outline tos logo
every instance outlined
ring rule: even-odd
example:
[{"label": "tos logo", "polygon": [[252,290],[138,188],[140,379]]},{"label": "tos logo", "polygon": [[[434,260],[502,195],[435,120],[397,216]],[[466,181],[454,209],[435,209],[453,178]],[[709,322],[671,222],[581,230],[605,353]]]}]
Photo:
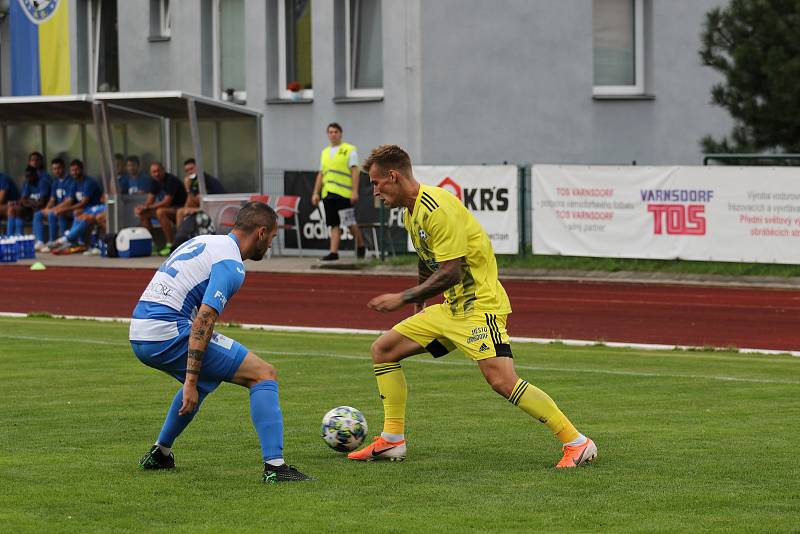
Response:
[{"label": "tos logo", "polygon": [[654,234],[659,235],[665,233],[669,235],[706,235],[705,203],[712,202],[715,193],[714,189],[646,189],[640,191],[642,202],[657,202],[647,204],[647,210],[654,216]]},{"label": "tos logo", "polygon": [[443,179],[438,185],[438,187],[445,189],[461,200],[467,209],[474,211],[507,211],[509,205],[507,188],[463,188],[449,176]]},{"label": "tos logo", "polygon": [[665,232],[669,235],[706,235],[706,220],[704,214],[705,205],[699,204],[691,204],[687,205],[679,204],[647,204],[647,211],[654,214],[654,234],[659,235]]}]

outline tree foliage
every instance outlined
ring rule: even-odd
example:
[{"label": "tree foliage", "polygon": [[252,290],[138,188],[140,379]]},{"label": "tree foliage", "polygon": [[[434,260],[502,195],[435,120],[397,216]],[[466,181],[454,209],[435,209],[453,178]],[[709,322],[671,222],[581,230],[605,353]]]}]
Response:
[{"label": "tree foliage", "polygon": [[707,135],[701,142],[704,152],[800,152],[800,34],[800,0],[732,0],[727,6],[715,8],[706,14],[701,36],[702,44],[700,55],[703,64],[711,67],[723,75],[724,81],[713,86],[711,91],[712,103],[726,109],[735,122],[729,137],[717,140]]}]

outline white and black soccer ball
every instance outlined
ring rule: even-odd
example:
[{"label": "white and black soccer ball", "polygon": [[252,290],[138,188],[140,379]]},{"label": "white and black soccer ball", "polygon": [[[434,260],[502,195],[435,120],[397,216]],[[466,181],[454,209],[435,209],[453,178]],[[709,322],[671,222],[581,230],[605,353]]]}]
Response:
[{"label": "white and black soccer ball", "polygon": [[323,418],[321,428],[321,435],[326,444],[336,451],[343,452],[353,451],[363,443],[368,433],[368,427],[364,415],[357,409],[347,406],[339,406],[327,412]]},{"label": "white and black soccer ball", "polygon": [[198,211],[195,215],[195,221],[196,225],[197,235],[207,235],[216,233],[216,229],[214,224],[210,216],[203,211]]}]

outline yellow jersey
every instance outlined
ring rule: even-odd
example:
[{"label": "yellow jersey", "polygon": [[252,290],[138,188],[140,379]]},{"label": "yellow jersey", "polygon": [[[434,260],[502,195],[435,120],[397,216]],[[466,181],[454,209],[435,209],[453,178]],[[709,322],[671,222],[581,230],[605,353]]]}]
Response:
[{"label": "yellow jersey", "polygon": [[500,315],[511,313],[510,301],[498,278],[497,264],[491,243],[486,232],[456,196],[441,188],[421,184],[413,211],[405,210],[403,218],[404,225],[421,260],[434,272],[438,269],[439,263],[457,258],[462,258],[462,277],[459,283],[444,291],[445,306],[452,316],[466,316],[476,312],[489,312]]}]

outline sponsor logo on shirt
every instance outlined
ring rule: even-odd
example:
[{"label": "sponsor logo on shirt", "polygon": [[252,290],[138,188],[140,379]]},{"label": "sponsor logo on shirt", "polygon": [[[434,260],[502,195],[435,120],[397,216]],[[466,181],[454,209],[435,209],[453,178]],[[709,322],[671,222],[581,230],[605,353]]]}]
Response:
[{"label": "sponsor logo on shirt", "polygon": [[174,289],[164,283],[154,281],[149,284],[146,291],[151,296],[170,297]]},{"label": "sponsor logo on shirt", "polygon": [[219,300],[224,307],[227,303],[227,299],[224,294],[220,291],[216,291],[214,295],[214,298],[220,299]]}]

